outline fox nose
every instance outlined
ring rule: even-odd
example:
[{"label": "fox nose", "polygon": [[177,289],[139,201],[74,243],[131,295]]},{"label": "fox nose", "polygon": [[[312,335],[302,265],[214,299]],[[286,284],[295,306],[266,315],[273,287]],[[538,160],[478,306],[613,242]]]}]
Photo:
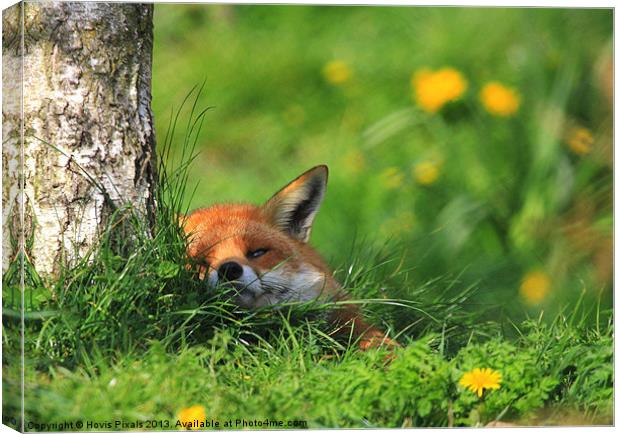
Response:
[{"label": "fox nose", "polygon": [[236,262],[230,261],[221,265],[218,269],[218,274],[219,278],[225,280],[232,281],[236,280],[241,277],[243,273],[243,269],[241,265]]}]

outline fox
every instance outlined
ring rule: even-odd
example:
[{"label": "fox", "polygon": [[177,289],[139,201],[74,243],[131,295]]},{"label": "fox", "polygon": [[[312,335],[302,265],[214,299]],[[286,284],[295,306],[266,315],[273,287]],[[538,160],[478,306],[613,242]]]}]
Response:
[{"label": "fox", "polygon": [[346,334],[354,339],[362,350],[382,346],[400,346],[378,328],[366,322],[356,304],[345,304],[349,297],[323,258],[309,243],[313,223],[325,195],[328,178],[328,166],[320,165],[308,170],[287,184],[261,205],[242,203],[222,203],[195,210],[186,216],[182,226],[188,240],[187,253],[199,279],[207,281],[210,287],[215,287],[223,283],[230,285],[236,290],[232,301],[240,308],[250,310],[280,305],[284,303],[318,301],[345,301],[344,308],[335,310],[329,320],[336,325],[337,334]]}]

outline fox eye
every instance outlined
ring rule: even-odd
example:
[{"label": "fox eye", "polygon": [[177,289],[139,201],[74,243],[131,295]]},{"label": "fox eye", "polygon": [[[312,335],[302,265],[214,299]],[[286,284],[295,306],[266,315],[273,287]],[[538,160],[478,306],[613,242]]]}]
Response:
[{"label": "fox eye", "polygon": [[257,258],[263,255],[268,252],[268,249],[264,248],[263,248],[247,252],[247,257],[250,258]]}]

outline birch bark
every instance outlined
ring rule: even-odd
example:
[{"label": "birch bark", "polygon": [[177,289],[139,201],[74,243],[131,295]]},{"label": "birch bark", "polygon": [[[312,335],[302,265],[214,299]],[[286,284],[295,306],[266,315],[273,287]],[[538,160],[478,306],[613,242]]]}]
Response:
[{"label": "birch bark", "polygon": [[[150,103],[151,99],[152,23],[153,6],[145,4],[54,2],[26,2],[3,12],[3,192],[3,273],[17,256],[16,241],[23,232],[26,258],[42,276],[53,276],[63,264],[70,264],[85,253],[95,242],[114,206],[130,203],[147,214],[153,210],[153,191],[156,179],[155,144]],[[109,198],[86,177],[85,172],[104,188]],[[23,225],[18,225],[21,207],[24,215]]]}]

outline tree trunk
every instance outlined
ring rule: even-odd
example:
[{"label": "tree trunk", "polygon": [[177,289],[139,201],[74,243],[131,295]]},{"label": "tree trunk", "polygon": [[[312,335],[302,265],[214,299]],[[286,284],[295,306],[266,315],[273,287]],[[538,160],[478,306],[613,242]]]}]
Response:
[{"label": "tree trunk", "polygon": [[[24,258],[43,276],[54,276],[62,265],[69,265],[92,247],[114,206],[130,203],[147,215],[153,208],[153,192],[155,180],[155,145],[150,104],[152,45],[152,4],[27,2],[4,12],[3,17],[3,91],[3,166],[3,273],[18,256],[20,229],[23,233]],[[23,225],[19,224],[23,208]]]}]

